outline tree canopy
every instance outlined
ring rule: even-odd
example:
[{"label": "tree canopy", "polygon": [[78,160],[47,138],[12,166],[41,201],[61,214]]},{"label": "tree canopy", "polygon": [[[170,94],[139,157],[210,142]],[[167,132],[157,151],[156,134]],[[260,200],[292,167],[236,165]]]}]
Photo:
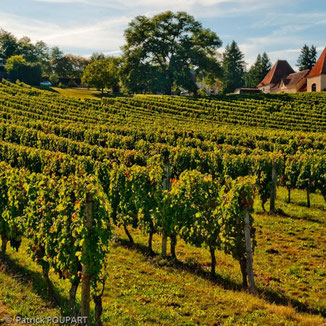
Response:
[{"label": "tree canopy", "polygon": [[16,54],[17,54],[18,46],[16,37],[12,34],[2,29],[0,29],[0,56],[4,59],[6,59]]},{"label": "tree canopy", "polygon": [[124,58],[124,65],[122,71],[122,78],[125,85],[131,92],[140,91],[154,91],[170,94],[173,86],[182,87],[191,91],[195,91],[197,87],[195,82],[194,73],[208,71],[217,73],[220,71],[216,56],[216,50],[220,47],[222,43],[218,36],[210,30],[203,28],[201,23],[197,21],[191,16],[184,12],[179,12],[175,13],[168,11],[149,18],[145,16],[139,16],[130,22],[129,27],[125,32],[126,44],[123,48]]},{"label": "tree canopy", "polygon": [[120,62],[119,58],[109,57],[108,58],[96,61],[93,62],[86,67],[83,74],[82,79],[83,84],[89,87],[94,87],[98,89],[101,89],[103,94],[105,88],[111,88],[113,89],[117,87],[119,82],[119,66]]},{"label": "tree canopy", "polygon": [[257,87],[257,86],[263,79],[272,67],[271,61],[265,51],[262,55],[258,54],[256,61],[251,67],[247,73],[246,74],[245,79],[245,83],[246,87]]},{"label": "tree canopy", "polygon": [[41,78],[41,66],[36,63],[30,63],[26,62],[22,55],[14,55],[8,59],[5,65],[5,68],[8,74],[9,79],[13,82],[16,82],[17,79],[25,83],[35,85],[39,85]]},{"label": "tree canopy", "polygon": [[[81,78],[84,69],[89,62],[89,60],[83,57],[69,54],[64,54],[58,47],[54,47],[51,49],[42,41],[38,41],[33,44],[29,37],[25,36],[19,39],[9,32],[8,32],[0,28],[0,58],[7,60],[14,56],[21,56],[30,65],[35,64],[40,66],[43,76],[50,77],[54,75],[61,78]],[[27,76],[26,80],[28,80]]]},{"label": "tree canopy", "polygon": [[223,92],[228,93],[232,92],[237,88],[241,88],[244,84],[245,70],[246,68],[244,58],[244,54],[240,50],[236,42],[232,41],[231,45],[227,45],[224,53],[223,54],[222,64],[223,74],[222,80],[223,86]]},{"label": "tree canopy", "polygon": [[309,46],[305,44],[302,49],[297,62],[297,66],[298,66],[300,71],[302,71],[308,69],[312,69],[314,66],[316,62],[317,58],[317,51],[315,46],[313,44],[309,49]]}]

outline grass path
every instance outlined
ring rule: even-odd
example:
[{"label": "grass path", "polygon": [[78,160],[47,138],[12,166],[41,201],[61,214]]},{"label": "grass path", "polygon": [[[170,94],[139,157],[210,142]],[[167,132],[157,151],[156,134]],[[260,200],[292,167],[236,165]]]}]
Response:
[{"label": "grass path", "polygon": [[6,305],[0,302],[0,325],[14,325],[14,323],[10,322],[9,323],[7,318],[14,315],[11,309]]},{"label": "grass path", "polygon": [[100,100],[102,97],[106,97],[109,95],[105,94],[107,93],[103,94],[99,91],[94,89],[80,88],[77,87],[73,88],[68,88],[50,87],[46,87],[40,86],[39,89],[44,90],[50,91],[64,96],[73,97],[83,99],[87,98],[88,99],[96,99]]}]

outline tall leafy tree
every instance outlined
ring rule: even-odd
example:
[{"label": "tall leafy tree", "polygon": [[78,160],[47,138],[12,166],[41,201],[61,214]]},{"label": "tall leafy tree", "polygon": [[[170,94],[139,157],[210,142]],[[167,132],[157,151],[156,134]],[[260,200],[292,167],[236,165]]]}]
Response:
[{"label": "tall leafy tree", "polygon": [[50,58],[51,56],[51,66],[52,74],[56,75],[62,78],[81,78],[84,70],[87,65],[88,65],[90,61],[83,57],[70,54],[64,54],[58,47],[54,47],[51,51]]},{"label": "tall leafy tree", "polygon": [[17,79],[25,83],[35,85],[39,85],[41,77],[41,66],[37,63],[29,63],[24,59],[22,55],[15,55],[6,60],[5,68],[8,74],[9,79],[13,82],[16,82]]},{"label": "tall leafy tree", "polygon": [[12,56],[18,54],[18,49],[17,38],[12,34],[2,29],[0,29],[0,57],[7,59]]},{"label": "tall leafy tree", "polygon": [[313,44],[309,49],[309,46],[305,44],[302,49],[297,62],[297,66],[298,66],[300,71],[313,68],[317,60],[317,51],[315,46]]},{"label": "tall leafy tree", "polygon": [[256,61],[251,67],[245,76],[245,83],[246,87],[257,87],[257,86],[262,80],[266,75],[268,73],[272,66],[271,62],[267,54],[264,52],[262,55],[258,54]]},{"label": "tall leafy tree", "polygon": [[32,43],[30,38],[26,36],[25,36],[20,39],[19,39],[17,44],[18,46],[17,53],[21,54],[28,62],[36,62],[38,59],[35,52],[35,47]]},{"label": "tall leafy tree", "polygon": [[[90,61],[82,57],[69,54],[64,54],[58,47],[54,47],[50,50],[44,41],[38,41],[34,44],[29,37],[25,36],[19,39],[10,33],[0,28],[0,58],[9,59],[10,57],[18,55],[23,57],[26,63],[37,66],[40,65],[43,75],[50,77],[63,78],[81,78],[83,73],[84,68],[88,65]],[[97,56],[102,58],[102,54],[98,54]]]},{"label": "tall leafy tree", "polygon": [[232,41],[231,45],[227,45],[225,51],[223,55],[222,63],[223,75],[222,79],[223,85],[223,92],[226,93],[233,92],[237,88],[244,87],[245,67],[246,69],[244,58],[244,54],[240,50],[236,42]]},{"label": "tall leafy tree", "polygon": [[26,36],[18,39],[10,33],[0,28],[0,57],[7,59],[15,55],[22,55],[27,62],[32,63],[37,63],[41,65],[43,72],[48,72],[50,64],[49,59],[49,50],[47,46],[43,41],[39,41],[33,44],[30,38]]},{"label": "tall leafy tree", "polygon": [[162,92],[165,86],[165,82],[164,77],[158,69],[154,66],[147,62],[141,63],[137,57],[138,56],[131,56],[127,59],[123,58],[122,64],[120,72],[120,76],[122,83],[124,93],[157,93]]},{"label": "tall leafy tree", "polygon": [[37,62],[41,65],[43,74],[48,76],[51,74],[50,55],[50,51],[47,45],[44,41],[37,41],[34,45],[33,53],[36,58]]},{"label": "tall leafy tree", "polygon": [[60,48],[56,46],[52,48],[50,52],[50,56],[51,72],[56,75],[60,77],[67,78],[69,74],[69,71],[71,71],[72,67],[69,60],[65,57],[64,53],[59,49]]},{"label": "tall leafy tree", "polygon": [[71,78],[71,73],[73,70],[73,65],[71,61],[68,56],[64,55],[63,57],[57,60],[53,60],[52,63],[53,67],[52,67],[54,72],[60,77],[63,78]]},{"label": "tall leafy tree", "polygon": [[95,61],[90,64],[85,68],[82,79],[83,84],[89,87],[96,87],[97,89],[101,89],[103,95],[105,88],[111,88],[113,89],[117,87],[119,82],[119,68],[120,58],[109,57],[107,59]]},{"label": "tall leafy tree", "polygon": [[193,76],[192,69],[199,73],[207,70],[219,72],[219,65],[215,57],[217,48],[221,46],[222,42],[216,34],[210,30],[202,27],[201,23],[197,21],[191,16],[184,12],[179,12],[175,13],[168,11],[149,18],[144,16],[139,16],[132,20],[128,28],[125,32],[126,44],[123,48],[124,56],[124,69],[121,70],[127,75],[122,77],[125,85],[129,90],[134,91],[145,90],[149,87],[149,91],[153,91],[153,89],[159,89],[166,94],[170,94],[173,86],[183,87],[189,90],[195,91],[197,87]]},{"label": "tall leafy tree", "polygon": [[90,63],[89,60],[81,56],[71,55],[73,54],[68,54],[66,55],[65,56],[66,60],[70,61],[69,62],[70,70],[68,73],[68,76],[72,78],[82,78],[83,72],[87,65]]},{"label": "tall leafy tree", "polygon": [[91,62],[102,60],[106,59],[105,58],[105,55],[102,53],[94,52],[91,56],[89,60]]}]

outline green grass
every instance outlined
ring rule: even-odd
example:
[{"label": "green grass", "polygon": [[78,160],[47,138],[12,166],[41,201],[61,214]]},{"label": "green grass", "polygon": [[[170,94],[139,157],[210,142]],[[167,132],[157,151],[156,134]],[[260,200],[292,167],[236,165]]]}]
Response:
[{"label": "green grass", "polygon": [[[221,252],[217,252],[217,277],[213,281],[208,274],[210,260],[208,251],[203,248],[194,248],[180,241],[176,249],[180,264],[158,256],[150,257],[146,255],[146,238],[140,231],[131,230],[137,245],[130,247],[122,230],[116,228],[116,235],[112,243],[107,270],[108,278],[103,300],[103,320],[106,325],[321,325],[326,322],[326,284],[326,206],[321,196],[312,194],[312,209],[305,207],[305,192],[294,190],[291,204],[286,204],[287,191],[281,187],[278,191],[277,207],[282,209],[285,214],[273,216],[261,213],[259,200],[255,204],[256,211],[255,216],[257,246],[254,256],[254,269],[258,292],[258,296],[253,296],[241,289],[241,277],[238,263]],[[50,304],[38,266],[27,257],[25,241],[21,250],[17,253],[10,249],[5,260],[7,267],[0,270],[0,322],[2,307],[7,307],[9,315],[20,314],[27,317],[63,314],[67,311],[67,283],[52,275],[61,303],[60,307]],[[160,239],[157,235],[154,239],[154,249],[158,254],[160,247]],[[266,286],[266,276],[271,278],[270,285]]]},{"label": "green grass", "polygon": [[80,88],[69,88],[49,87],[44,87],[40,86],[39,89],[44,90],[50,91],[65,96],[78,98],[83,99],[87,98],[92,99],[101,99],[102,97],[106,97],[109,95],[107,94],[102,94],[101,91],[98,91],[94,89]]}]

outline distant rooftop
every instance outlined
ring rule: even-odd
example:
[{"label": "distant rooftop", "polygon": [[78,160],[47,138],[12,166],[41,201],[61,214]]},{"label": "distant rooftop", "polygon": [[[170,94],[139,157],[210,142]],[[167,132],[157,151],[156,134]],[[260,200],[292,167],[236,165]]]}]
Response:
[{"label": "distant rooftop", "polygon": [[271,69],[260,84],[256,87],[260,87],[265,85],[274,84],[278,83],[280,80],[284,78],[293,73],[295,72],[286,60],[278,60]]},{"label": "distant rooftop", "polygon": [[288,86],[295,85],[301,80],[307,76],[309,74],[310,70],[308,69],[295,73],[293,73],[289,75],[284,79],[283,80],[284,85]]},{"label": "distant rooftop", "polygon": [[318,76],[322,74],[326,74],[326,47],[321,55],[313,68],[310,73],[307,77],[308,78]]}]

